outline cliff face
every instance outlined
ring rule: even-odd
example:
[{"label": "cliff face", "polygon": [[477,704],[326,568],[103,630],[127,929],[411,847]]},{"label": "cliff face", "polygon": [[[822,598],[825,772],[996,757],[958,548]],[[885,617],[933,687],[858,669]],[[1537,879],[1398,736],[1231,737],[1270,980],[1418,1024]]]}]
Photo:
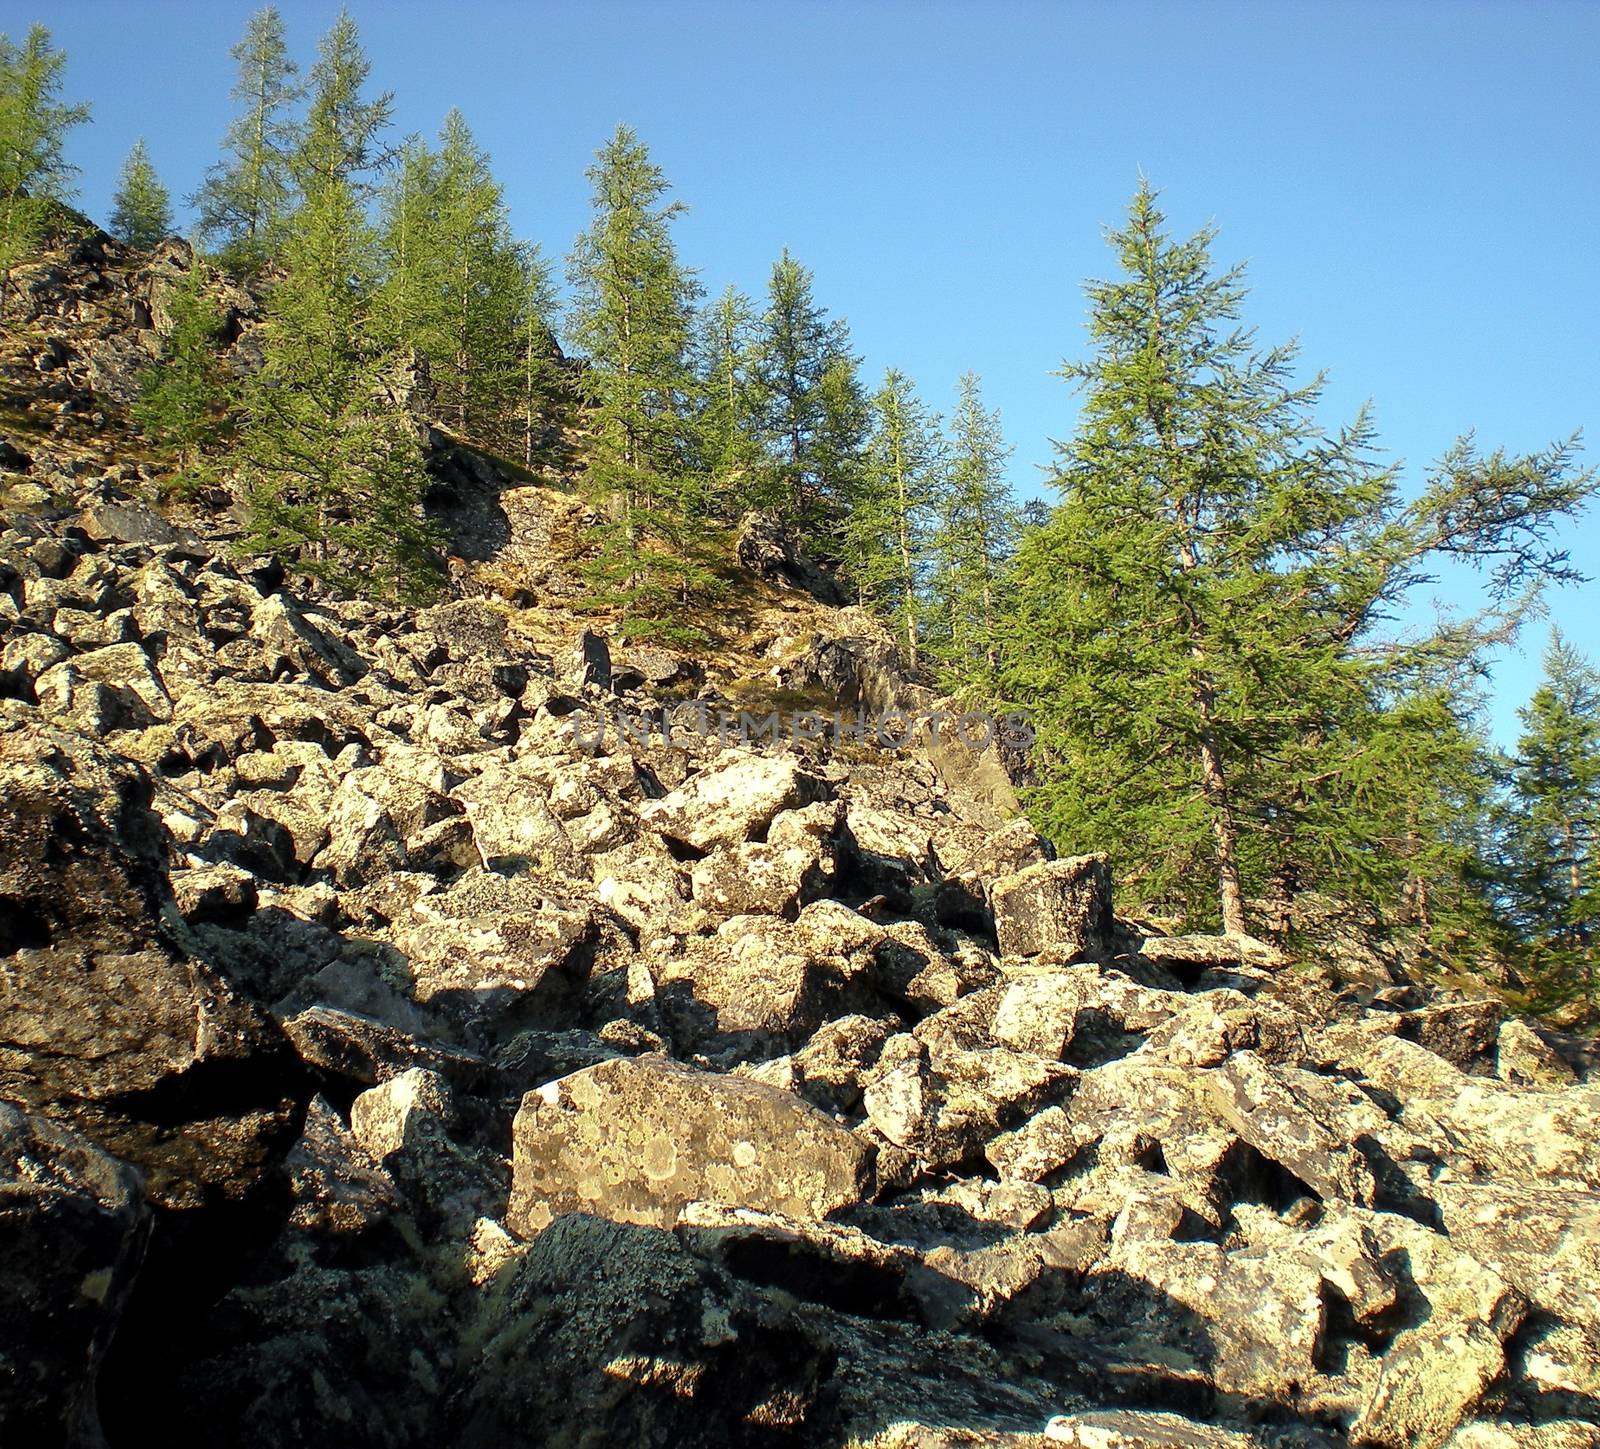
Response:
[{"label": "cliff face", "polygon": [[[700,652],[615,648],[574,609],[585,509],[436,438],[437,500],[459,530],[459,599],[417,613],[297,595],[272,568],[232,558],[226,517],[161,515],[144,502],[149,463],[122,425],[119,376],[156,351],[162,266],[94,240],[24,275],[32,310],[6,340],[0,598],[0,1243],[2,1442],[302,1445],[866,1444],[1558,1448],[1600,1445],[1600,1085],[1499,1008],[1384,976],[1358,989],[1236,940],[1155,936],[1116,915],[1104,859],[1058,860],[1016,815],[1004,754],[981,721],[927,723],[939,704],[900,674],[890,645],[754,525],[730,570],[733,602]],[[889,708],[924,721],[907,743],[853,723]],[[235,347],[248,366],[250,299],[240,296]]]}]

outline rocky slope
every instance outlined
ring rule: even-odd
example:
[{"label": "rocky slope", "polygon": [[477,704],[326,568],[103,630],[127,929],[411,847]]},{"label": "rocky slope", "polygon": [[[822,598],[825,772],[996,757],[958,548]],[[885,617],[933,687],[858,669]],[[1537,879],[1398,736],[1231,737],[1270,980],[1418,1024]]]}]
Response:
[{"label": "rocky slope", "polygon": [[459,599],[415,614],[305,596],[229,551],[225,516],[176,523],[140,501],[147,470],[120,426],[105,357],[154,352],[153,266],[100,243],[99,260],[61,257],[28,323],[9,334],[0,610],[0,1415],[5,1445],[429,1445],[1324,1446],[1576,1449],[1600,1440],[1600,1082],[1492,1003],[1436,993],[1375,967],[1357,986],[1244,942],[1158,935],[1116,915],[1104,859],[1057,860],[1016,814],[1002,758],[952,741],[718,736],[720,713],[931,706],[866,621],[803,592],[804,566],[753,527],[730,569],[734,603],[702,657],[613,648],[569,609],[583,508],[438,440],[439,505],[461,524]]}]

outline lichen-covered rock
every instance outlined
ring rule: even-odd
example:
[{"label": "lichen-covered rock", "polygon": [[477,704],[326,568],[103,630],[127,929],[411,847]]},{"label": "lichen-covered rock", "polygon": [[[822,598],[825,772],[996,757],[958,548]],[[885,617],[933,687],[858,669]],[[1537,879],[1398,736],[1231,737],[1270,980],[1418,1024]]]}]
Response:
[{"label": "lichen-covered rock", "polygon": [[1037,863],[993,883],[990,894],[998,942],[1003,956],[1030,957],[1049,951],[1066,961],[1095,957],[1107,951],[1106,935],[1112,920],[1109,864],[1103,855]]},{"label": "lichen-covered rock", "polygon": [[527,1094],[513,1126],[513,1191],[506,1222],[518,1233],[531,1237],[563,1213],[586,1212],[624,1223],[672,1226],[686,1203],[701,1200],[751,1207],[796,1218],[818,1218],[863,1198],[871,1187],[871,1157],[865,1144],[796,1097],[753,1082],[705,1074],[658,1056],[606,1062]]},{"label": "lichen-covered rock", "polygon": [[662,798],[646,801],[639,809],[640,818],[649,828],[698,850],[707,851],[718,845],[736,845],[752,840],[767,829],[779,812],[821,800],[827,792],[825,783],[807,772],[798,760],[787,756],[747,755],[699,774]]},{"label": "lichen-covered rock", "polygon": [[251,1198],[297,1138],[310,1087],[297,1056],[277,1025],[206,963],[187,954],[169,928],[168,911],[176,918],[165,870],[164,833],[150,809],[152,787],[143,772],[79,738],[38,725],[0,733],[0,961],[0,1096],[70,1125],[97,1145],[144,1171],[151,1200],[174,1212],[198,1212]]}]

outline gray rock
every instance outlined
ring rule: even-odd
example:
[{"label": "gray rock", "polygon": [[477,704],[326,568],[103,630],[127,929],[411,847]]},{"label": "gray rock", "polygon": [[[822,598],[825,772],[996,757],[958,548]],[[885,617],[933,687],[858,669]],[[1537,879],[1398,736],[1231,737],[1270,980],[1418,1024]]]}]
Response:
[{"label": "gray rock", "polygon": [[703,1073],[656,1056],[604,1062],[526,1095],[513,1127],[513,1191],[506,1222],[518,1234],[532,1237],[564,1213],[587,1212],[619,1222],[671,1227],[689,1202],[703,1200],[812,1220],[866,1197],[871,1187],[871,1157],[864,1143],[797,1098],[754,1082]]},{"label": "gray rock", "polygon": [[1026,957],[1052,952],[1066,962],[1105,954],[1112,919],[1109,865],[1105,856],[1087,856],[1037,864],[995,882],[990,893],[998,941],[1002,955]]}]

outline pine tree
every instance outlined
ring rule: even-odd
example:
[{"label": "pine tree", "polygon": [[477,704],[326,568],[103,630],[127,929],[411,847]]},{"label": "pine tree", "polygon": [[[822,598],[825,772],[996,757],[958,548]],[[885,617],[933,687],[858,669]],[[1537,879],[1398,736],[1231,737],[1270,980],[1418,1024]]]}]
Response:
[{"label": "pine tree", "polygon": [[805,549],[819,561],[836,570],[844,569],[850,556],[850,521],[866,487],[868,438],[871,428],[871,408],[859,379],[856,359],[848,354],[834,357],[822,374],[816,393],[818,421],[811,443],[812,463],[824,506],[818,525],[804,540]]},{"label": "pine tree", "polygon": [[135,143],[123,165],[117,189],[114,195],[110,229],[114,236],[136,248],[150,249],[172,233],[172,217],[169,193],[158,177],[148,155],[144,141],[141,137]]},{"label": "pine tree", "polygon": [[1523,727],[1514,755],[1504,764],[1507,792],[1497,820],[1502,869],[1501,893],[1505,914],[1528,955],[1537,987],[1538,1004],[1545,1008],[1581,1002],[1591,1020],[1600,1007],[1600,672],[1554,630],[1544,657],[1544,678],[1529,704],[1518,713]]},{"label": "pine tree", "polygon": [[891,367],[871,402],[872,429],[861,490],[847,524],[848,573],[860,603],[876,608],[891,620],[904,640],[907,660],[913,669],[919,666],[922,642],[923,595],[929,562],[930,531],[943,487],[944,454],[937,420],[918,399],[909,377]]},{"label": "pine tree", "polygon": [[1006,569],[1015,548],[1020,525],[1005,478],[1005,466],[1011,450],[1005,443],[998,412],[984,409],[978,377],[969,371],[960,379],[948,446],[948,474],[933,542],[932,595],[939,626],[937,651],[952,682],[959,688],[974,687],[991,694],[999,659],[999,626]]},{"label": "pine tree", "polygon": [[240,110],[222,142],[228,158],[213,165],[190,202],[199,210],[199,233],[208,244],[219,248],[222,262],[242,275],[256,274],[277,251],[294,196],[290,160],[300,141],[292,112],[301,95],[296,64],[289,58],[282,19],[275,8],[270,6],[252,15],[245,35],[231,52],[239,70],[232,94]]},{"label": "pine tree", "polygon": [[208,291],[203,265],[196,256],[168,300],[172,328],[165,340],[161,362],[140,374],[140,397],[133,409],[133,417],[147,437],[178,454],[178,488],[188,489],[200,480],[203,450],[226,435],[229,425],[227,410],[230,389],[217,351],[224,323],[223,315]]},{"label": "pine tree", "polygon": [[691,513],[691,503],[705,491],[695,474],[697,385],[690,357],[691,324],[698,286],[677,259],[670,228],[683,205],[665,200],[668,183],[632,130],[620,126],[587,172],[593,187],[593,222],[574,247],[567,269],[573,293],[567,323],[575,347],[586,359],[581,385],[590,409],[589,485],[610,516],[600,530],[601,553],[591,572],[604,587],[603,599],[624,609],[627,631],[636,635],[676,631],[684,602],[714,581],[706,555],[706,522]]},{"label": "pine tree", "polygon": [[312,103],[304,135],[294,158],[294,176],[304,201],[287,225],[280,258],[288,276],[270,294],[264,364],[251,389],[240,450],[246,465],[251,546],[283,556],[340,589],[402,597],[424,597],[436,586],[435,537],[420,508],[425,479],[420,444],[408,408],[411,379],[405,359],[386,346],[371,311],[379,277],[378,238],[363,209],[364,174],[376,158],[377,139],[388,116],[388,99],[361,100],[368,68],[352,23],[342,14],[323,43],[312,77]]},{"label": "pine tree", "polygon": [[757,373],[767,410],[766,426],[776,457],[766,502],[798,538],[809,538],[835,524],[837,512],[817,456],[818,434],[824,423],[822,381],[832,366],[843,359],[853,362],[845,323],[830,319],[813,295],[813,275],[785,250],[771,270],[759,344]]},{"label": "pine tree", "polygon": [[67,56],[53,48],[47,28],[35,24],[19,47],[0,32],[0,318],[5,315],[14,265],[38,245],[54,209],[72,197],[71,180],[78,169],[65,160],[64,143],[68,130],[89,120],[88,104],[63,104],[59,98]]},{"label": "pine tree", "polygon": [[[1327,438],[1312,416],[1322,382],[1293,383],[1291,348],[1260,349],[1237,323],[1244,295],[1240,270],[1212,274],[1209,229],[1186,241],[1169,240],[1149,188],[1140,187],[1125,227],[1111,234],[1125,276],[1090,285],[1092,358],[1062,370],[1085,394],[1078,435],[1061,447],[1054,481],[1062,500],[1046,523],[1022,539],[1001,682],[1011,702],[1031,708],[1039,732],[1037,816],[1066,848],[1111,846],[1131,883],[1203,921],[1210,895],[1226,932],[1246,932],[1246,894],[1284,881],[1283,891],[1353,879],[1376,847],[1351,799],[1355,783],[1384,736],[1372,727],[1386,693],[1430,656],[1461,669],[1513,624],[1541,583],[1571,576],[1557,536],[1562,518],[1593,492],[1593,478],[1572,468],[1570,444],[1524,458],[1480,457],[1467,441],[1450,452],[1416,502],[1403,501],[1393,472],[1374,463],[1367,419]],[[1490,567],[1495,607],[1483,618],[1403,647],[1383,643],[1382,628],[1438,555]]]}]

